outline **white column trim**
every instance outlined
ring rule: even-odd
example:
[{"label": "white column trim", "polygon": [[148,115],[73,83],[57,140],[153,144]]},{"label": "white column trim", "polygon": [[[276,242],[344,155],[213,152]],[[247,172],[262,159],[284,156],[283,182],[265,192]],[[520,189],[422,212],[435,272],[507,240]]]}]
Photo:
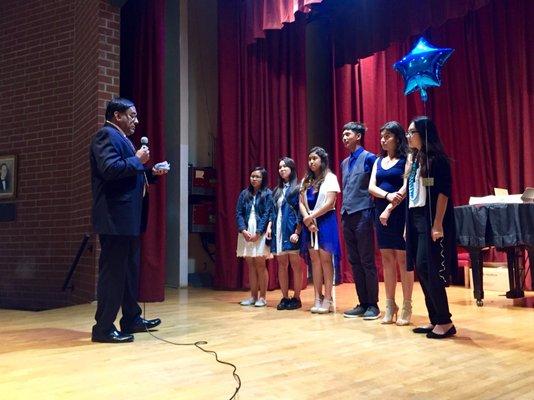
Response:
[{"label": "white column trim", "polygon": [[182,289],[188,286],[188,239],[189,233],[188,229],[189,223],[188,175],[189,151],[189,81],[188,66],[189,62],[188,45],[188,0],[180,0],[180,51],[179,55],[180,61],[180,168],[179,166],[180,174],[179,206],[179,219],[180,223],[179,234],[179,284]]}]

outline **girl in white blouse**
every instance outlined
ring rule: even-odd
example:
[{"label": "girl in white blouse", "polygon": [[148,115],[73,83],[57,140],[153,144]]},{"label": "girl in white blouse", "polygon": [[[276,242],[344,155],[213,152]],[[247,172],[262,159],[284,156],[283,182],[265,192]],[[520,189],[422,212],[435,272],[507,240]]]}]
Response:
[{"label": "girl in white blouse", "polygon": [[333,269],[339,265],[340,249],[337,218],[335,211],[336,196],[340,189],[337,178],[330,170],[328,166],[328,155],[322,147],[315,147],[310,150],[308,158],[308,172],[301,185],[300,196],[300,208],[303,218],[303,223],[306,228],[302,233],[302,241],[303,251],[309,253],[311,259],[313,280],[315,292],[315,305],[309,310],[313,313],[325,314],[333,311],[333,301],[332,292],[335,273]]}]

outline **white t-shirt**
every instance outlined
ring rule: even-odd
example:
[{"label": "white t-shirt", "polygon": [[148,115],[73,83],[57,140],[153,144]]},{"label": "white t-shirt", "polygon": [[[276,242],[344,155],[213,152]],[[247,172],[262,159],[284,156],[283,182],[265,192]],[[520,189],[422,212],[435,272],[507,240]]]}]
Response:
[{"label": "white t-shirt", "polygon": [[[314,207],[311,211],[317,210],[321,208],[325,204],[327,200],[327,193],[332,192],[339,193],[341,190],[336,175],[329,171],[326,175],[324,180],[319,189],[318,197],[316,203]],[[331,209],[335,209],[334,205]]]}]

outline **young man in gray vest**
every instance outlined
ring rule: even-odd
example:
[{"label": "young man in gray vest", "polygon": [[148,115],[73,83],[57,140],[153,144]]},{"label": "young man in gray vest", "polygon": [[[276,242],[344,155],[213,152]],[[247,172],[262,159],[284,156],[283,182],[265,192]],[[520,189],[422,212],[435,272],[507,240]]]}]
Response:
[{"label": "young man in gray vest", "polygon": [[380,313],[378,306],[378,279],[374,256],[374,231],[373,227],[374,209],[373,201],[368,191],[369,182],[373,166],[377,157],[364,149],[362,145],[366,128],[364,124],[356,122],[349,122],[343,128],[342,140],[346,148],[351,152],[350,156],[343,160],[341,164],[342,176],[342,206],[341,211],[344,237],[349,260],[351,265],[359,303],[356,307],[344,312],[344,317],[349,318],[361,317],[365,320],[379,319]]}]

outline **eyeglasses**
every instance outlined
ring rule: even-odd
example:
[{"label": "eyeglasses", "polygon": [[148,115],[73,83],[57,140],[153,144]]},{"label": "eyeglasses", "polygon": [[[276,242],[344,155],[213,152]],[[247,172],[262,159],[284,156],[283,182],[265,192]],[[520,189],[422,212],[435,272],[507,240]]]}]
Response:
[{"label": "eyeglasses", "polygon": [[405,132],[405,136],[406,138],[410,138],[414,136],[417,132],[418,133],[420,132],[416,130],[410,130]]}]

